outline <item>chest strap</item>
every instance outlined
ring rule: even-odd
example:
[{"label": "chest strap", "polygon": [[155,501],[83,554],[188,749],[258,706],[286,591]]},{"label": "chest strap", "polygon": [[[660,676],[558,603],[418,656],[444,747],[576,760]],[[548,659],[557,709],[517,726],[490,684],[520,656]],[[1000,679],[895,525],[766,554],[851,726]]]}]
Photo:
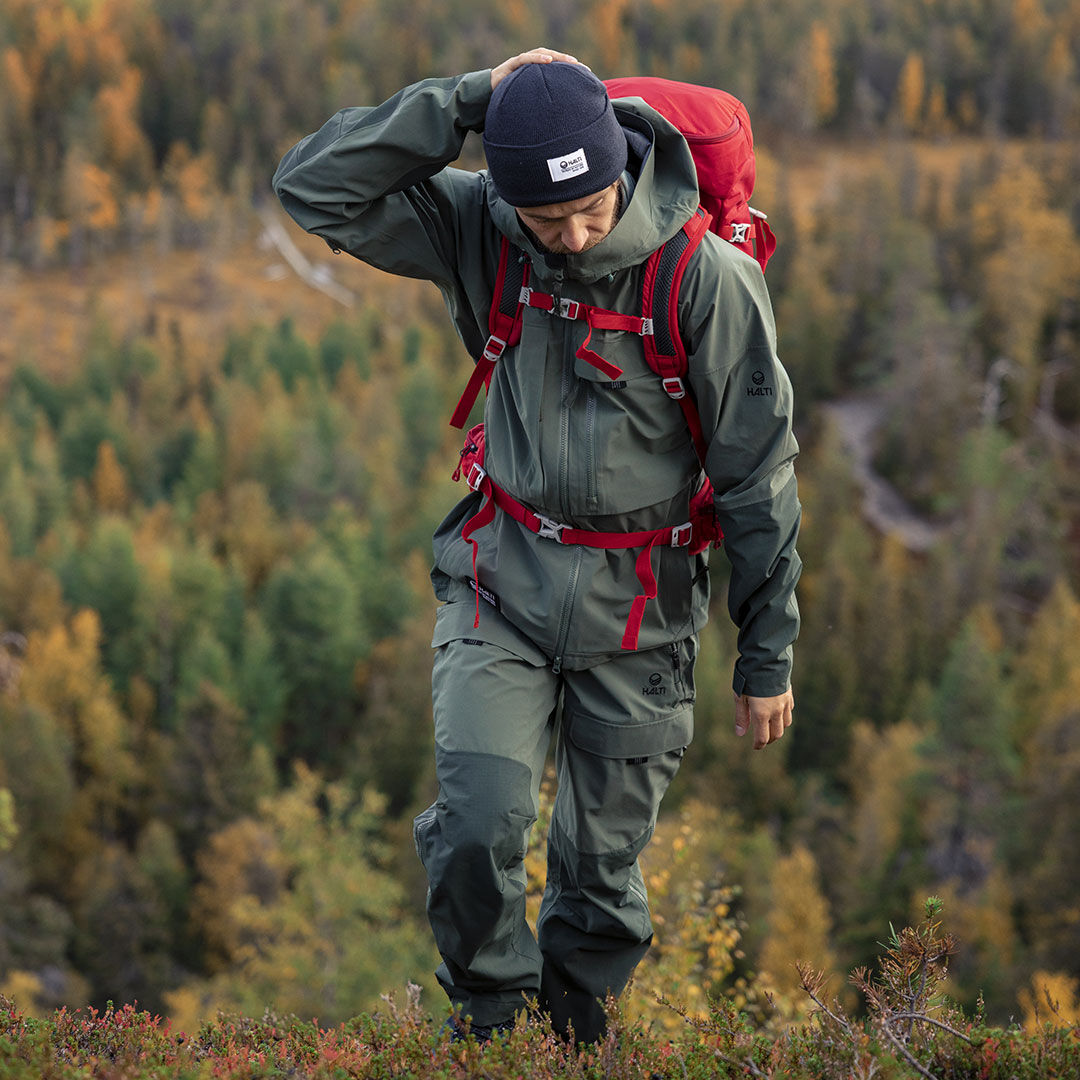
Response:
[{"label": "chest strap", "polygon": [[[652,553],[655,546],[690,547],[694,531],[692,522],[650,530],[626,532],[607,532],[571,527],[534,512],[493,482],[478,460],[465,465],[464,476],[470,487],[484,495],[480,508],[464,525],[461,537],[472,546],[473,581],[476,593],[476,613],[474,628],[479,626],[480,585],[476,565],[479,545],[472,537],[472,532],[493,522],[496,507],[539,537],[563,544],[578,544],[607,549],[642,549],[635,562],[635,571],[643,591],[633,600],[621,644],[622,649],[636,650],[641,625],[647,602],[657,597],[657,580],[652,568]],[[453,474],[456,481],[462,474],[460,469]]]},{"label": "chest strap", "polygon": [[[516,268],[510,254],[513,249],[504,241],[500,258],[499,278],[496,291],[499,302],[493,305],[489,318],[489,334],[483,350],[451,419],[452,426],[463,427],[482,386],[489,385],[494,368],[505,349],[519,341],[522,329],[522,314],[524,307],[533,308],[570,321],[584,321],[588,327],[587,337],[575,353],[576,357],[592,365],[613,381],[621,378],[624,370],[588,347],[594,329],[624,331],[649,339],[654,333],[654,319],[620,313],[575,300],[557,299],[554,295],[531,288],[528,283],[529,266]],[[514,274],[521,283],[516,293],[512,287]]]},{"label": "chest strap", "polygon": [[584,321],[589,329],[584,342],[575,352],[575,356],[591,364],[613,381],[622,377],[623,369],[605,359],[588,347],[593,329],[625,331],[644,337],[653,335],[653,320],[600,308],[581,301],[561,299],[531,288],[526,284],[521,287],[519,298],[521,305],[544,311],[570,321]]}]

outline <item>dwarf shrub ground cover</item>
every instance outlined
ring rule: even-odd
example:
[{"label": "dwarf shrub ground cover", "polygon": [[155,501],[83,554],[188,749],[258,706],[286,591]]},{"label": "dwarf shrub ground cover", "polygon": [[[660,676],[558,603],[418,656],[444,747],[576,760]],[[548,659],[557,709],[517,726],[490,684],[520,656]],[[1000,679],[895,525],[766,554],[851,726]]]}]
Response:
[{"label": "dwarf shrub ground cover", "polygon": [[452,1044],[440,1021],[424,1014],[418,987],[410,987],[402,1001],[387,996],[385,1009],[334,1028],[269,1014],[260,1019],[221,1016],[192,1035],[172,1030],[169,1021],[131,1006],[56,1012],[48,1021],[24,1017],[12,1001],[0,996],[0,1080],[260,1080],[279,1077],[324,1080],[409,1077],[418,1080],[557,1080],[699,1080],[742,1077],[795,1080],[1073,1080],[1080,1075],[1080,1028],[1062,1020],[1050,998],[1035,1031],[986,1027],[979,1016],[967,1017],[939,993],[957,943],[940,929],[940,900],[929,899],[922,924],[891,933],[875,971],[860,969],[851,974],[866,1011],[856,1019],[826,997],[820,974],[800,966],[803,989],[816,1007],[809,1020],[778,1035],[765,1035],[728,1000],[713,1000],[706,1017],[691,1013],[675,1001],[666,1003],[686,1021],[684,1030],[672,1039],[625,1017],[623,1002],[609,1001],[609,1035],[598,1044],[577,1048],[560,1041],[542,1020],[530,1020],[523,1011],[514,1031],[485,1045],[474,1039]]}]

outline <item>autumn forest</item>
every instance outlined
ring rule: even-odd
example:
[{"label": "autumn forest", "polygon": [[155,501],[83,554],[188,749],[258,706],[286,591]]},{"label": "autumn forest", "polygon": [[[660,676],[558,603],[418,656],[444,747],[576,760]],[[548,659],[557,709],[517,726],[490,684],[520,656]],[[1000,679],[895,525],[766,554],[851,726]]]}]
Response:
[{"label": "autumn forest", "polygon": [[[414,79],[487,67],[539,41],[572,51],[604,77],[639,72],[722,86],[747,102],[759,147],[756,196],[780,241],[768,273],[783,360],[795,384],[804,518],[795,722],[787,738],[759,755],[733,736],[730,681],[735,635],[724,606],[726,559],[713,554],[714,619],[702,638],[695,737],[644,862],[657,939],[634,985],[632,1007],[661,1026],[680,1020],[654,1000],[662,990],[693,1010],[719,995],[774,1029],[806,1014],[795,961],[823,969],[844,997],[845,975],[936,894],[960,946],[947,989],[1000,1023],[1032,1016],[1043,989],[1080,1011],[1080,388],[1080,2],[1076,0],[547,0],[0,0],[0,991],[27,1012],[132,1001],[190,1027],[220,1009],[344,1020],[414,981],[433,1015],[442,1009],[409,823],[434,794],[430,749],[430,532],[454,500],[458,436],[446,424],[470,365],[432,286],[387,278],[298,233],[274,202],[268,181],[282,152],[342,105],[377,103]],[[537,848],[528,857],[538,904],[544,864]],[[467,143],[465,164],[482,167],[479,144]]]}]

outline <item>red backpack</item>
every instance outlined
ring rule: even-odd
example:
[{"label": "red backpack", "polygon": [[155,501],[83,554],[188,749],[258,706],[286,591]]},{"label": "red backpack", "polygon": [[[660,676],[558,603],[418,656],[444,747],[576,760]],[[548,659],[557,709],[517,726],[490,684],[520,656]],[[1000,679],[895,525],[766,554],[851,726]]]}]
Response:
[{"label": "red backpack", "polygon": [[[763,215],[748,206],[756,174],[749,116],[740,101],[724,91],[652,77],[629,77],[606,81],[611,98],[640,97],[674,124],[686,138],[697,168],[701,206],[677,234],[650,255],[644,271],[641,316],[619,313],[540,292],[529,285],[530,265],[527,257],[503,237],[485,346],[451,419],[451,425],[462,429],[483,384],[486,388],[501,354],[520,340],[524,308],[533,307],[565,319],[584,321],[590,329],[576,355],[617,381],[624,372],[588,347],[593,329],[621,330],[641,335],[647,363],[658,376],[666,393],[681,407],[703,468],[707,449],[698,410],[684,380],[689,363],[677,320],[679,291],[685,268],[707,229],[755,257],[763,270],[775,248],[775,239]],[[630,533],[608,533],[570,528],[535,513],[493,483],[484,468],[483,424],[469,430],[454,479],[464,476],[471,487],[486,494],[480,509],[466,524],[461,535],[472,545],[478,626],[480,590],[475,567],[478,546],[470,534],[493,519],[496,506],[541,537],[605,548],[642,548],[635,567],[644,592],[634,599],[621,647],[635,649],[645,604],[657,591],[650,555],[657,543],[687,548],[691,554],[721,543],[722,532],[714,515],[711,483],[706,479],[692,499],[690,521],[661,529]]]},{"label": "red backpack", "polygon": [[635,76],[612,79],[605,82],[611,98],[639,97],[673,124],[686,139],[696,166],[700,203],[712,218],[711,230],[757,259],[764,270],[777,244],[765,216],[749,206],[756,175],[752,130],[747,110],[740,100],[722,90],[655,77]]}]

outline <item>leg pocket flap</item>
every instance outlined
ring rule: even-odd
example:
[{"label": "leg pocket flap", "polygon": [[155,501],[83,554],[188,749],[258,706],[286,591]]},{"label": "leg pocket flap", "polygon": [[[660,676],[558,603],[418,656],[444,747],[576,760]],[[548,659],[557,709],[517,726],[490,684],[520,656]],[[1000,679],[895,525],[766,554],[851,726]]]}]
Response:
[{"label": "leg pocket flap", "polygon": [[582,714],[577,714],[569,718],[568,731],[569,737],[576,747],[600,757],[618,759],[644,758],[683,749],[689,745],[693,736],[693,710],[687,708],[662,719],[640,724],[610,722]]}]

